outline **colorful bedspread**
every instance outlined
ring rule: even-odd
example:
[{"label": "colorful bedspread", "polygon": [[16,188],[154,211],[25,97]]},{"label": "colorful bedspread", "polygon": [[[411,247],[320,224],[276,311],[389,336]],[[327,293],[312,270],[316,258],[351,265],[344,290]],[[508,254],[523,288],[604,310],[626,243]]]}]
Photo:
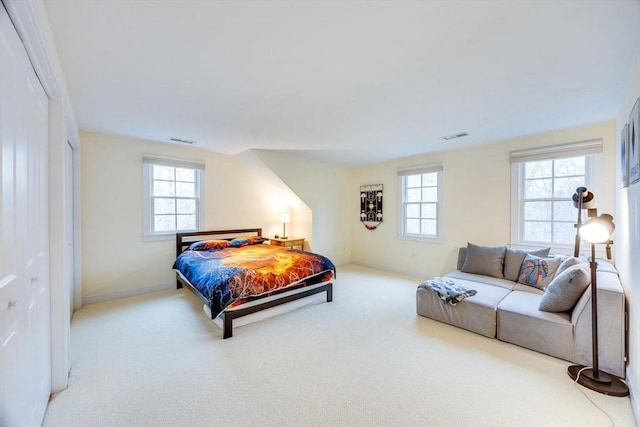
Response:
[{"label": "colorful bedspread", "polygon": [[217,317],[222,311],[255,299],[260,298],[284,291],[297,285],[304,286],[331,280],[335,273],[335,267],[329,259],[321,255],[262,244],[254,244],[238,247],[221,247],[214,245],[197,245],[194,250],[188,249],[179,256],[172,267],[179,272],[209,300],[213,318]]}]

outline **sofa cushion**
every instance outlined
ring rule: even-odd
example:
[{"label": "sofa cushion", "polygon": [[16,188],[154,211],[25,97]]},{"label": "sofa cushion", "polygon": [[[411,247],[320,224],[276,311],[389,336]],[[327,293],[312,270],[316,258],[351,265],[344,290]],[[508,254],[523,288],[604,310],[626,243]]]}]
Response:
[{"label": "sofa cushion", "polygon": [[512,290],[517,284],[511,281],[504,279],[497,278],[479,274],[467,273],[457,270],[451,272],[446,274],[445,277],[450,278],[459,279],[471,282],[480,282],[480,283],[492,285],[507,289]]},{"label": "sofa cushion", "polygon": [[516,291],[527,292],[539,295],[541,295],[545,292],[543,290],[527,285],[516,283],[512,290]]},{"label": "sofa cushion", "polygon": [[518,278],[522,264],[527,254],[531,254],[540,257],[547,257],[551,248],[545,248],[534,250],[521,250],[508,248],[505,255],[504,270],[504,278],[516,282]]},{"label": "sofa cushion", "polygon": [[562,260],[558,258],[543,258],[535,256],[536,255],[527,254],[523,262],[518,279],[518,283],[535,287],[544,291],[548,285],[552,280]]},{"label": "sofa cushion", "polygon": [[499,303],[497,311],[497,338],[501,340],[566,360],[572,360],[574,351],[573,332],[573,327],[570,314],[565,312],[559,313],[551,313],[538,310],[539,305],[542,295],[530,292],[513,291]]},{"label": "sofa cushion", "polygon": [[434,291],[419,287],[416,292],[416,298],[417,314],[426,317],[471,331],[494,339],[496,335],[496,308],[502,299],[508,294],[511,290],[487,284],[456,279],[457,283],[467,288],[476,290],[477,294],[466,298],[455,306],[443,303]]},{"label": "sofa cushion", "polygon": [[575,305],[589,285],[591,281],[590,275],[584,267],[580,265],[575,265],[556,275],[546,289],[540,302],[539,309],[544,311],[553,312],[560,312],[572,310]]},{"label": "sofa cushion", "polygon": [[506,246],[495,247],[479,246],[468,242],[466,253],[465,261],[461,269],[463,272],[479,274],[500,278],[504,278],[503,271],[506,250]]}]

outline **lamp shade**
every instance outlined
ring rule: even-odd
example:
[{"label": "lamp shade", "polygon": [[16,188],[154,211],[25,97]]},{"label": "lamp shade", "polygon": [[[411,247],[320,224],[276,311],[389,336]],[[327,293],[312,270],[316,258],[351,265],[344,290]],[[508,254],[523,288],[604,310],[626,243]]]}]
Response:
[{"label": "lamp shade", "polygon": [[581,237],[586,241],[590,243],[604,243],[608,242],[615,228],[612,215],[607,214],[603,214],[598,217],[594,217],[581,226],[579,232]]},{"label": "lamp shade", "polygon": [[[594,197],[593,193],[588,191],[586,187],[578,187],[572,197],[574,207],[580,209],[589,209],[595,207]],[[580,204],[580,196],[582,196],[582,204]]]},{"label": "lamp shade", "polygon": [[291,221],[290,214],[288,213],[283,213],[279,214],[279,222],[286,223],[290,223]]}]

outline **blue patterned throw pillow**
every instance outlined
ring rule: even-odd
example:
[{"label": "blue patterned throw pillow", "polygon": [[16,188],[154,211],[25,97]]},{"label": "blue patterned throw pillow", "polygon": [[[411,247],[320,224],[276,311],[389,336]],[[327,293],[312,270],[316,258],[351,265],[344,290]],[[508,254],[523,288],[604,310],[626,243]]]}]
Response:
[{"label": "blue patterned throw pillow", "polygon": [[229,246],[232,247],[240,247],[250,245],[260,244],[266,241],[267,239],[263,237],[259,236],[251,236],[247,237],[236,238],[230,241]]},{"label": "blue patterned throw pillow", "polygon": [[545,290],[548,284],[552,281],[556,271],[561,263],[561,259],[557,258],[543,258],[535,256],[536,255],[527,254],[522,264],[518,278],[518,283],[544,290]]},{"label": "blue patterned throw pillow", "polygon": [[207,240],[195,242],[190,245],[188,249],[195,251],[207,251],[212,250],[223,249],[229,246],[229,242],[226,240],[217,240]]}]

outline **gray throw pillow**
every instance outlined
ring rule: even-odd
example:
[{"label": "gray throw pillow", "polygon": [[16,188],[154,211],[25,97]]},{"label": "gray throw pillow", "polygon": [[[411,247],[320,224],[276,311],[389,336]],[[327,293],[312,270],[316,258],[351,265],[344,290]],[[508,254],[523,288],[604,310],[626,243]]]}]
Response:
[{"label": "gray throw pillow", "polygon": [[506,246],[496,247],[490,247],[475,245],[469,242],[467,246],[465,261],[461,269],[463,272],[479,274],[490,276],[498,278],[503,278],[503,268],[506,250]]},{"label": "gray throw pillow", "polygon": [[527,254],[531,254],[540,257],[547,257],[551,248],[541,248],[543,249],[531,250],[527,250],[507,249],[506,251],[504,267],[504,278],[516,282],[518,278],[522,264]]},{"label": "gray throw pillow", "polygon": [[462,270],[462,267],[466,258],[466,247],[460,247],[458,251],[457,267],[455,268],[458,270]]},{"label": "gray throw pillow", "polygon": [[577,302],[588,287],[591,281],[590,276],[585,267],[580,265],[574,265],[555,277],[547,287],[543,295],[539,305],[539,310],[550,312],[562,312],[572,310]]},{"label": "gray throw pillow", "polygon": [[561,259],[552,257],[548,258],[543,258],[535,256],[536,255],[527,254],[522,264],[519,276],[518,277],[518,283],[534,287],[543,290],[545,290],[548,285],[553,279],[556,271],[561,263]]},{"label": "gray throw pillow", "polygon": [[577,265],[581,265],[584,267],[588,268],[588,263],[587,263],[583,260],[577,257],[566,257],[562,262],[558,268],[556,272],[556,276],[567,270],[571,267]]}]

